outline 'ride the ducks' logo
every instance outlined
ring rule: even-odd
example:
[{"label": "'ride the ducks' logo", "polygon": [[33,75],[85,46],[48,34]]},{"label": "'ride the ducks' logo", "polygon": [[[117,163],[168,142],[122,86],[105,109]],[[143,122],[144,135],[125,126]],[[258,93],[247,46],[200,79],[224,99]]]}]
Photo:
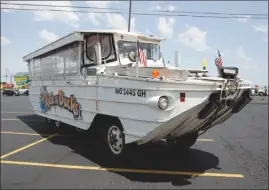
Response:
[{"label": "'ride the ducks' logo", "polygon": [[41,89],[40,98],[40,107],[42,111],[42,112],[46,112],[53,106],[58,106],[64,108],[72,113],[74,117],[74,119],[78,119],[81,118],[81,112],[80,105],[76,100],[74,96],[75,95],[72,95],[69,97],[64,96],[64,94],[62,90],[59,90],[57,95],[53,95],[53,93],[48,93],[46,87],[42,87]]}]

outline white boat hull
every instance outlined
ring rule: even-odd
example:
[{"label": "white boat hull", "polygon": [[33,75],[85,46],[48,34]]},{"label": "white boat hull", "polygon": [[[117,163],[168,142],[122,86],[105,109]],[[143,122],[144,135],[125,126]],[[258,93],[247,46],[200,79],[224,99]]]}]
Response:
[{"label": "white boat hull", "polygon": [[[74,80],[68,84],[63,80],[53,81],[49,80],[45,81],[32,81],[30,89],[30,100],[36,114],[50,119],[60,121],[84,130],[89,130],[94,119],[99,114],[118,117],[124,129],[125,139],[125,143],[138,142],[141,144],[169,137],[177,138],[192,131],[196,131],[204,124],[207,119],[198,119],[197,114],[203,109],[212,93],[220,91],[218,82],[193,81],[195,80],[172,82],[163,82],[145,79],[135,80],[125,77],[95,76],[88,84],[84,83],[78,79]],[[74,118],[71,112],[68,110],[56,105],[51,105],[49,109],[45,112],[41,110],[40,103],[40,91],[45,85],[47,93],[51,93],[56,96],[59,90],[63,90],[64,96],[69,97],[73,95],[80,106],[81,118]],[[164,111],[157,108],[156,100],[163,95],[170,97],[172,102],[170,109]],[[135,89],[137,92],[131,91],[135,94],[127,93],[123,94],[125,89]],[[180,93],[185,93],[185,101],[180,102]],[[243,91],[247,87],[241,87],[241,91],[238,95],[239,98]],[[121,94],[118,90],[121,89]]]}]

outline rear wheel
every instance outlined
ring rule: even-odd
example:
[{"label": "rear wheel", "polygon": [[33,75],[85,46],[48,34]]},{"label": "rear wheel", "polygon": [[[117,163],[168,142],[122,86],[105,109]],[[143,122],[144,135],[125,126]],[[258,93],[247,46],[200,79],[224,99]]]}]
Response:
[{"label": "rear wheel", "polygon": [[182,150],[186,150],[188,149],[195,144],[198,138],[198,133],[192,133],[188,134],[182,137],[173,139],[167,139],[167,143],[173,147],[174,148]]},{"label": "rear wheel", "polygon": [[259,92],[259,96],[264,96],[264,93],[263,92]]},{"label": "rear wheel", "polygon": [[47,118],[46,117],[46,122],[49,124],[51,124],[51,119]]}]

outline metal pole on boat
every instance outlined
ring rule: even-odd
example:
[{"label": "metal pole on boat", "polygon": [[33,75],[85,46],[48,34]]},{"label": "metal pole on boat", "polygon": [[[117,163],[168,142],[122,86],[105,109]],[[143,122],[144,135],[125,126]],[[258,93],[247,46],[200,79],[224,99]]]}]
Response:
[{"label": "metal pole on boat", "polygon": [[175,61],[175,66],[178,67],[179,67],[180,64],[178,63],[181,62],[181,57],[178,50],[176,50],[175,53],[174,57],[175,55],[174,59],[175,57],[174,63]]},{"label": "metal pole on boat", "polygon": [[129,14],[128,27],[128,32],[130,32],[131,22],[131,11],[132,5],[132,1],[129,1]]}]

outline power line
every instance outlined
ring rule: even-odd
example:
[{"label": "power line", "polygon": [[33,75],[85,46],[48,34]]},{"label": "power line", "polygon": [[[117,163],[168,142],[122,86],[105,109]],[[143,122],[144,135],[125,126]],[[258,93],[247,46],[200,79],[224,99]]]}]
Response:
[{"label": "power line", "polygon": [[[241,18],[245,19],[247,17],[239,16],[213,16],[195,15],[177,14],[170,14],[146,13],[133,12],[132,15],[151,16],[160,16],[179,17],[188,17],[207,18],[234,18],[238,19]],[[127,14],[129,13],[115,11],[115,12],[93,11],[74,10],[70,10],[54,9],[44,9],[26,8],[2,8],[1,6],[1,9],[19,10],[24,11],[43,11],[62,12],[68,12],[87,13],[102,13],[100,14],[108,13]],[[268,17],[252,17],[249,19],[268,19]]]},{"label": "power line", "polygon": [[[152,12],[169,13],[176,13],[195,14],[204,14],[208,15],[209,14],[214,15],[218,15],[239,16],[268,16],[268,14],[254,13],[229,13],[211,12],[193,11],[180,11],[158,10],[152,10]],[[55,7],[60,8],[58,7],[67,8],[72,8],[89,9],[93,9],[112,10],[126,10],[128,9],[112,8],[105,8],[89,6],[77,6],[59,5],[55,5],[57,6],[51,5],[32,4],[22,3],[9,3],[1,2],[1,4],[10,5],[20,5],[38,7]]]},{"label": "power line", "polygon": [[112,12],[113,11],[108,12],[100,11],[90,11],[74,10],[70,10],[54,9],[43,9],[27,8],[2,8],[1,6],[1,9],[14,10],[29,11],[45,11],[60,12],[70,12],[85,13],[112,13],[123,14],[127,14],[125,13],[116,11]]},{"label": "power line", "polygon": [[237,16],[235,15],[242,16],[268,16],[268,14],[252,13],[245,13],[247,14],[241,13],[225,13],[221,12],[223,13],[219,12],[208,12],[192,11],[176,11],[162,10],[164,11],[160,10],[156,10],[153,12],[157,12],[172,13],[181,13],[196,14],[205,14],[220,15],[226,15]]},{"label": "power line", "polygon": [[47,7],[55,7],[70,8],[79,8],[84,9],[82,8],[87,9],[94,9],[109,10],[126,10],[128,9],[112,8],[103,8],[99,7],[85,6],[76,6],[60,5],[48,5],[42,4],[44,5],[39,4],[35,4],[21,3],[11,3],[1,2],[1,4],[10,5],[19,5],[26,6]]}]

